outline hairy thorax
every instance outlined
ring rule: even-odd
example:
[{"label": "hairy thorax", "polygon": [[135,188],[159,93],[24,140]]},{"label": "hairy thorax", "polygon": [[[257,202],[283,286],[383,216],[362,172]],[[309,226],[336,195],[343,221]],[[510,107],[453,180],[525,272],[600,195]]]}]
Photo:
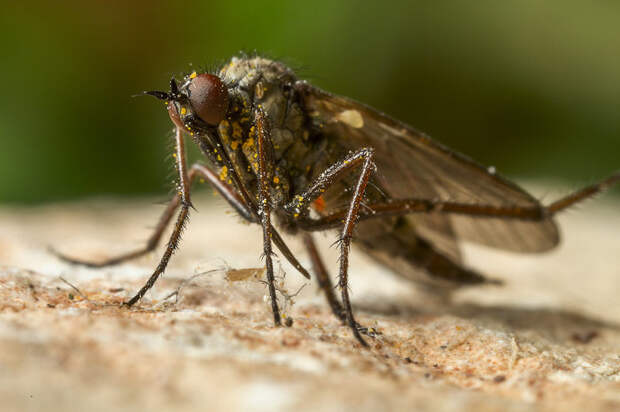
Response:
[{"label": "hairy thorax", "polygon": [[[256,130],[253,123],[252,108],[260,106],[268,116],[271,146],[266,149],[274,168],[269,170],[273,202],[277,205],[283,204],[298,190],[308,184],[308,173],[312,166],[314,157],[312,153],[317,150],[316,137],[295,93],[294,85],[297,80],[293,72],[283,64],[260,57],[243,58],[235,57],[222,67],[218,74],[228,89],[230,96],[230,105],[226,119],[219,124],[218,132],[237,172],[249,190],[256,194],[258,170],[258,154]],[[224,180],[228,180],[228,171],[225,167],[220,170],[220,177]]]}]

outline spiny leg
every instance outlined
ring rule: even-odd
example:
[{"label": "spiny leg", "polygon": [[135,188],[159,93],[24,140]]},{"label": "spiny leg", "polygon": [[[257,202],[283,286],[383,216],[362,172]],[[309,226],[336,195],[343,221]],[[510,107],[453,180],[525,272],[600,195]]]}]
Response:
[{"label": "spiny leg", "polygon": [[606,190],[612,186],[620,182],[620,172],[617,172],[600,182],[586,187],[576,191],[550,204],[546,209],[552,214],[554,214],[570,207],[577,203],[592,197]]},{"label": "spiny leg", "polygon": [[169,261],[177,247],[183,230],[189,214],[189,208],[191,207],[190,192],[190,181],[187,170],[184,140],[181,128],[177,126],[175,131],[176,155],[175,157],[179,178],[177,194],[181,207],[172,233],[170,237],[164,253],[158,265],[153,273],[142,288],[125,305],[131,306],[141,299],[144,295],[155,283],[159,277],[165,270]]},{"label": "spiny leg", "polygon": [[153,232],[147,241],[144,247],[112,257],[106,259],[98,262],[71,257],[56,250],[52,246],[48,247],[48,251],[63,261],[73,264],[95,268],[99,268],[116,265],[140,257],[149,253],[155,249],[161,239],[162,235],[172,218],[180,203],[180,197],[177,194],[168,204],[160,218]]},{"label": "spiny leg", "polygon": [[263,245],[269,293],[270,293],[273,316],[275,325],[280,326],[281,322],[276,293],[273,270],[271,240],[272,235],[270,217],[271,210],[270,199],[270,165],[267,164],[267,158],[265,145],[270,143],[270,138],[265,114],[260,107],[255,110],[255,119],[257,132],[259,173],[258,185],[259,201],[259,214],[263,231]]},{"label": "spiny leg", "polygon": [[309,204],[319,197],[330,186],[353,168],[361,167],[361,173],[357,183],[356,188],[347,212],[339,241],[340,247],[340,257],[339,284],[346,321],[358,341],[364,346],[368,346],[362,337],[358,328],[359,324],[354,319],[348,289],[348,259],[353,230],[358,217],[365,190],[371,173],[375,168],[373,161],[373,148],[363,148],[349,155],[345,159],[334,164],[328,168],[316,178],[302,194],[295,196],[291,202],[284,206],[285,210],[302,223],[306,217]]},{"label": "spiny leg", "polygon": [[[470,203],[464,203],[416,198],[406,199],[398,199],[385,202],[367,204],[365,208],[359,212],[358,217],[359,221],[390,216],[399,216],[416,213],[441,213],[456,214],[486,218],[502,218],[534,221],[543,220],[556,214],[580,202],[588,199],[606,190],[615,184],[620,183],[620,173],[616,173],[602,181],[574,192],[555,201],[547,206],[542,205],[529,207],[519,206],[500,206]],[[342,221],[348,213],[348,209],[342,209],[318,218],[301,217],[297,223],[306,231],[321,231],[333,228],[339,227]]]},{"label": "spiny leg", "polygon": [[362,345],[368,346],[358,331],[358,325],[354,318],[350,301],[348,287],[348,260],[353,231],[359,212],[360,206],[370,175],[375,168],[372,162],[373,153],[373,149],[363,149],[359,152],[361,160],[363,158],[362,169],[345,221],[340,240],[341,251],[340,256],[339,287],[341,288],[342,300],[348,323],[354,335]]},{"label": "spiny leg", "polygon": [[[344,309],[338,300],[334,291],[334,287],[332,283],[327,270],[320,255],[313,238],[310,233],[305,232],[303,235],[303,241],[312,263],[313,270],[318,280],[320,289],[323,291],[333,314],[345,324],[347,324],[347,319]],[[374,338],[379,333],[373,328],[364,327],[356,322],[357,328],[360,333]]]},{"label": "spiny leg", "polygon": [[[245,205],[246,210],[245,215],[238,210],[246,220],[257,224],[260,220],[258,213],[258,207],[254,198],[250,194],[245,186],[243,181],[239,176],[223,145],[219,136],[216,134],[206,137],[211,141],[210,145],[214,148],[218,148],[222,161],[226,167],[234,185],[226,185],[229,189],[230,193],[235,195],[237,202]],[[293,267],[297,269],[299,273],[310,280],[310,275],[307,270],[303,267],[295,257],[275,228],[271,225],[271,230],[272,240],[276,246]]]},{"label": "spiny leg", "polygon": [[[174,197],[170,201],[160,218],[153,232],[147,241],[144,247],[116,256],[112,257],[100,262],[93,262],[81,259],[70,257],[50,248],[50,252],[59,258],[69,263],[91,267],[98,268],[115,265],[137,258],[151,252],[157,247],[166,228],[170,222],[180,204],[181,197],[180,193],[176,193]],[[190,169],[188,176],[188,185],[190,189],[197,176],[200,176],[210,183],[235,209],[241,216],[249,220],[247,217],[251,215],[247,208],[239,197],[230,186],[223,182],[214,172],[202,165],[198,164],[194,164]]]},{"label": "spiny leg", "polygon": [[334,291],[334,287],[316,246],[312,236],[310,233],[304,233],[303,236],[304,245],[311,259],[313,271],[318,281],[320,288],[323,292],[331,309],[333,314],[342,321],[345,322],[346,318],[343,307],[338,300]]}]

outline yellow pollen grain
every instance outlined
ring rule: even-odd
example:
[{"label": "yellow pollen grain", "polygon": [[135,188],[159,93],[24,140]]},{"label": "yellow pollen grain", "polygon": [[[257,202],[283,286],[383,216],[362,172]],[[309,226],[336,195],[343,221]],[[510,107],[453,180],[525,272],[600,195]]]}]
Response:
[{"label": "yellow pollen grain", "polygon": [[222,161],[222,157],[218,154],[217,156],[217,160],[220,161]]},{"label": "yellow pollen grain", "polygon": [[189,77],[191,79],[193,79],[197,77],[197,75],[196,71],[195,71],[191,73]]},{"label": "yellow pollen grain", "polygon": [[181,109],[181,115],[185,115],[187,112],[186,108],[184,107],[182,108]]},{"label": "yellow pollen grain", "polygon": [[239,141],[235,140],[233,141],[232,141],[230,145],[232,149],[232,150],[236,150],[239,144]]},{"label": "yellow pollen grain", "polygon": [[274,176],[273,181],[275,184],[278,184],[280,181],[278,177],[279,176]]},{"label": "yellow pollen grain", "polygon": [[228,170],[226,166],[223,166],[220,171],[220,173],[219,177],[221,181],[226,181],[228,174]]},{"label": "yellow pollen grain", "polygon": [[201,178],[199,181],[201,184],[205,183],[205,180]]},{"label": "yellow pollen grain", "polygon": [[233,128],[232,134],[233,138],[241,138],[241,137],[243,133],[243,129],[239,123],[240,122],[233,122],[232,125],[232,130]]},{"label": "yellow pollen grain", "polygon": [[254,139],[250,137],[247,141],[243,143],[243,147],[245,151],[246,150],[254,149],[255,145]]}]

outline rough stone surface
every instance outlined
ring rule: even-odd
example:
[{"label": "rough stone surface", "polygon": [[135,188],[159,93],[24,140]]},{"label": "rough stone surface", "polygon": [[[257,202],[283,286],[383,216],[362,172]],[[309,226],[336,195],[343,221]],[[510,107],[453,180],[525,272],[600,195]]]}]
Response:
[{"label": "rough stone surface", "polygon": [[[312,283],[292,299],[283,299],[287,315],[295,320],[292,327],[274,328],[259,271],[229,272],[231,268],[260,268],[261,228],[242,224],[222,203],[199,200],[180,249],[164,277],[140,304],[130,310],[119,306],[147,279],[161,251],[125,265],[92,270],[63,263],[46,251],[49,244],[75,256],[98,259],[140,246],[163,207],[146,202],[99,201],[24,209],[0,208],[0,409],[5,410],[173,410],[339,411],[414,410],[439,411],[620,410],[620,243],[620,215],[617,202],[601,199],[559,218],[565,240],[559,249],[543,256],[520,256],[468,246],[468,261],[479,270],[505,280],[506,286],[471,289],[458,293],[450,304],[421,294],[415,287],[367,260],[354,248],[351,275],[353,297],[359,321],[382,332],[364,351],[332,314]],[[287,273],[281,288],[291,294],[306,282],[283,262],[279,276]],[[337,257],[332,234],[317,237],[333,274]],[[309,263],[299,244],[289,240],[305,265]],[[166,297],[177,289],[179,296]]]}]

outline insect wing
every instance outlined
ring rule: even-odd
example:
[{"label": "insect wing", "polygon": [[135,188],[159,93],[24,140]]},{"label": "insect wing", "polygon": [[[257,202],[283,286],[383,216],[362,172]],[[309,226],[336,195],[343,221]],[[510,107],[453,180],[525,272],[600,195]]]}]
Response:
[{"label": "insect wing", "polygon": [[[498,206],[539,207],[540,202],[515,184],[488,170],[467,157],[451,150],[418,131],[392,118],[358,102],[331,94],[304,83],[301,89],[306,109],[325,134],[337,138],[342,146],[348,150],[354,150],[364,147],[374,147],[377,170],[375,178],[383,192],[391,199],[420,198]],[[557,227],[551,218],[538,221],[458,215],[416,214],[408,217],[414,225],[418,234],[449,255],[454,253],[455,236],[461,239],[488,246],[518,252],[542,252],[554,247],[559,241]]]}]

